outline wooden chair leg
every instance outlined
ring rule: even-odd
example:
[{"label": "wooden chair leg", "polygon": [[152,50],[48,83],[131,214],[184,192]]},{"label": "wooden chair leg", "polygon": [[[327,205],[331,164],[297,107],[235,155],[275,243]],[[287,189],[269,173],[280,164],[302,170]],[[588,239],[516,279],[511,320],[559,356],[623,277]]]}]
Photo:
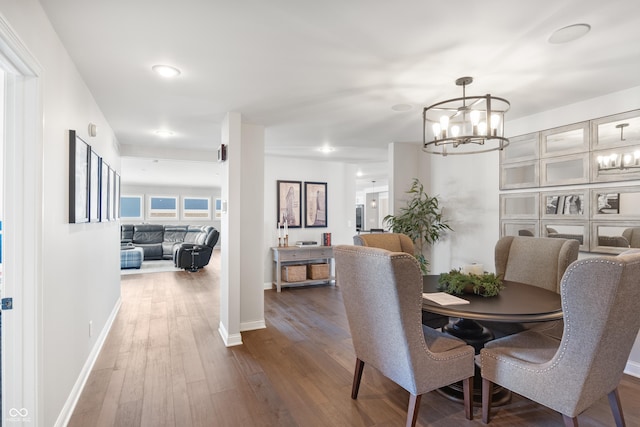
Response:
[{"label": "wooden chair leg", "polygon": [[463,380],[463,390],[465,413],[465,417],[469,420],[473,420],[473,377],[471,377]]},{"label": "wooden chair leg", "polygon": [[578,422],[578,418],[576,417],[570,417],[566,415],[563,414],[563,418],[565,426],[566,427],[579,427]]},{"label": "wooden chair leg", "polygon": [[625,427],[626,425],[623,413],[619,395],[618,389],[616,388],[608,394],[608,398],[609,402],[614,418],[617,427]]},{"label": "wooden chair leg", "polygon": [[493,383],[483,377],[482,382],[482,419],[483,423],[487,424],[490,420],[491,402],[491,397],[493,389]]},{"label": "wooden chair leg", "polygon": [[357,357],[355,368],[352,389],[352,393],[351,395],[352,399],[356,399],[358,394],[364,366],[364,362]]},{"label": "wooden chair leg", "polygon": [[410,394],[406,423],[406,427],[414,427],[416,423],[417,419],[422,395],[417,395]]}]

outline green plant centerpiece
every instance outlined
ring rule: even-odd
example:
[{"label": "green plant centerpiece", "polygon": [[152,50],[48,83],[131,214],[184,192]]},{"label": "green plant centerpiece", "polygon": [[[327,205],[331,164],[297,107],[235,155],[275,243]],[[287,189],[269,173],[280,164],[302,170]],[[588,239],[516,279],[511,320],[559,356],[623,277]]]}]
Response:
[{"label": "green plant centerpiece", "polygon": [[439,289],[447,293],[459,295],[465,293],[472,293],[486,297],[496,296],[505,287],[501,279],[493,273],[485,273],[481,275],[473,274],[467,274],[463,273],[458,269],[452,269],[449,273],[441,273],[438,281],[439,285]]},{"label": "green plant centerpiece", "polygon": [[411,188],[406,192],[411,195],[405,207],[401,208],[399,215],[388,215],[384,217],[383,223],[389,226],[393,232],[405,234],[413,240],[415,247],[415,256],[419,263],[423,276],[429,273],[429,261],[424,257],[423,248],[428,245],[432,245],[440,239],[446,230],[453,230],[443,218],[438,199],[436,196],[432,197],[425,192],[422,184],[417,178],[413,178]]}]

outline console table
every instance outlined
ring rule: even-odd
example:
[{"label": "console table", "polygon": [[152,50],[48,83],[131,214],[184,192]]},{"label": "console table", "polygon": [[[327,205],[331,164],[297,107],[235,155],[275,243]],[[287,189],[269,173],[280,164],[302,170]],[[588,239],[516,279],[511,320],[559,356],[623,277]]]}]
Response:
[{"label": "console table", "polygon": [[[333,246],[315,246],[307,247],[290,246],[286,247],[272,247],[273,261],[273,284],[279,293],[283,286],[298,286],[335,283],[335,279],[332,275],[334,268]],[[286,265],[303,265],[312,264],[319,262],[324,262],[329,264],[329,277],[324,279],[308,279],[296,282],[283,282],[281,274],[282,267]]]}]

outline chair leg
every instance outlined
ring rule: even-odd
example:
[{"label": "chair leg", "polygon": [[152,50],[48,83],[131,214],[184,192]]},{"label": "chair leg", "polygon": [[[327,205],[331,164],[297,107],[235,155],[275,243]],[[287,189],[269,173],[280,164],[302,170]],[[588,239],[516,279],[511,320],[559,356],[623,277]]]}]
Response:
[{"label": "chair leg", "polygon": [[578,422],[578,418],[576,417],[570,417],[566,415],[563,414],[563,418],[565,426],[566,427],[579,427]]},{"label": "chair leg", "polygon": [[410,398],[408,408],[406,424],[406,427],[414,427],[416,423],[417,419],[422,395],[416,395],[410,394]]},{"label": "chair leg", "polygon": [[616,388],[608,394],[609,403],[614,417],[615,421],[617,427],[625,427],[626,425],[623,413],[619,395],[618,389]]},{"label": "chair leg", "polygon": [[355,368],[352,389],[352,393],[351,395],[352,399],[356,399],[358,394],[364,366],[364,362],[357,357]]},{"label": "chair leg", "polygon": [[491,397],[493,389],[493,383],[483,377],[482,382],[482,419],[483,423],[487,424],[490,420],[491,402]]},{"label": "chair leg", "polygon": [[463,380],[463,390],[465,413],[465,417],[469,420],[473,420],[473,377],[471,377]]}]

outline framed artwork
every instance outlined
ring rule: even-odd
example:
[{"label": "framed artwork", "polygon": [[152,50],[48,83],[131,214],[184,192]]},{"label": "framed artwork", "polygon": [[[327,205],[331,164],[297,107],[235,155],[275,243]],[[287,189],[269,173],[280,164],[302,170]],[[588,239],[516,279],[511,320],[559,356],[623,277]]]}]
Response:
[{"label": "framed artwork", "polygon": [[220,198],[216,198],[215,201],[215,219],[221,219],[222,215],[222,201]]},{"label": "framed artwork", "polygon": [[109,212],[109,208],[108,204],[109,198],[109,166],[101,158],[100,163],[100,171],[101,176],[100,185],[100,221],[105,222],[109,220],[108,214]]},{"label": "framed artwork", "polygon": [[302,206],[301,201],[302,185],[301,181],[291,181],[277,180],[277,223],[287,223],[287,227],[292,228],[302,228]]},{"label": "framed artwork", "polygon": [[597,213],[604,214],[620,214],[620,202],[619,204],[620,197],[620,193],[602,193],[597,195],[597,206],[598,210]]},{"label": "framed artwork", "polygon": [[327,183],[317,182],[304,182],[305,206],[305,227],[327,227]]},{"label": "framed artwork", "polygon": [[551,196],[547,196],[546,198],[546,202],[545,213],[548,214],[557,214],[558,212],[558,206],[560,198],[561,197],[557,195],[553,195]]},{"label": "framed artwork", "polygon": [[148,207],[147,214],[147,219],[178,219],[178,198],[175,196],[149,196],[147,207]]},{"label": "framed artwork", "polygon": [[69,130],[69,223],[83,223],[89,221],[89,172],[90,156],[91,150],[89,145],[76,135],[75,130]]},{"label": "framed artwork", "polygon": [[182,202],[182,218],[185,220],[194,219],[207,220],[211,220],[210,197],[188,197],[184,196]]},{"label": "framed artwork", "polygon": [[584,215],[584,195],[580,194],[572,194],[564,197],[564,204],[563,215]]},{"label": "framed artwork", "polygon": [[115,219],[120,219],[120,176],[117,172],[115,175],[116,180],[115,181],[115,195],[114,199],[115,205]]},{"label": "framed artwork", "polygon": [[141,221],[144,219],[143,210],[143,197],[139,195],[122,195],[120,198],[120,218],[129,220],[134,221]]},{"label": "framed artwork", "polygon": [[109,207],[109,212],[108,217],[110,221],[116,220],[116,173],[114,169],[109,168],[109,197],[108,195],[109,201],[108,203]]},{"label": "framed artwork", "polygon": [[89,222],[100,222],[100,181],[101,177],[100,164],[100,158],[95,151],[91,150],[90,155],[90,171],[89,204]]}]

